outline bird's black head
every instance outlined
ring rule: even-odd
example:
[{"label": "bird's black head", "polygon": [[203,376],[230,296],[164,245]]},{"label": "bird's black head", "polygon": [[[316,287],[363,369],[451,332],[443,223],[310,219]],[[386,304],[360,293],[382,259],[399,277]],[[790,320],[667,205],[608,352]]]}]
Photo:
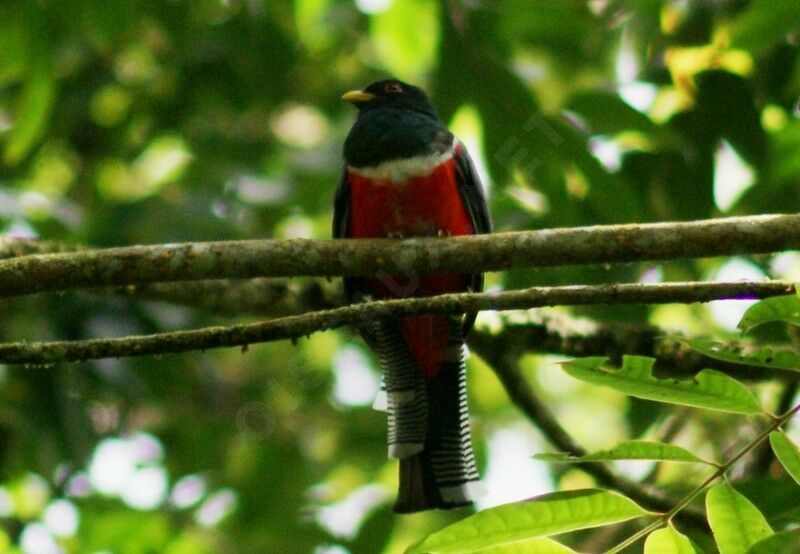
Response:
[{"label": "bird's black head", "polygon": [[343,95],[343,99],[354,104],[359,109],[359,113],[364,113],[375,109],[384,108],[407,109],[436,118],[434,109],[425,93],[419,88],[395,79],[388,79],[374,82],[361,91],[350,91]]}]

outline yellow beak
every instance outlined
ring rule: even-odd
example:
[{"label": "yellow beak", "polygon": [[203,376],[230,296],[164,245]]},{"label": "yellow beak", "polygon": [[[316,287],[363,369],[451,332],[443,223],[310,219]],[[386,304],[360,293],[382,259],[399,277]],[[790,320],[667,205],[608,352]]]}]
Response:
[{"label": "yellow beak", "polygon": [[365,103],[371,101],[375,98],[374,94],[369,93],[358,90],[354,90],[345,93],[341,98],[345,101],[355,104]]}]

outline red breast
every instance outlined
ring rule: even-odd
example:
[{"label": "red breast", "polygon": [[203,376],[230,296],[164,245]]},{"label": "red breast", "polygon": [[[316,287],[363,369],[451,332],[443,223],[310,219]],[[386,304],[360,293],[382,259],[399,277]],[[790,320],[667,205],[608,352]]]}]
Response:
[{"label": "red breast", "polygon": [[[381,172],[348,169],[348,178],[351,188],[351,212],[349,235],[355,238],[372,238],[402,235],[402,237],[474,234],[474,229],[457,187],[454,158],[450,155],[424,175],[409,176],[400,181],[392,180],[392,173],[398,174],[388,161]],[[441,365],[449,334],[448,319],[441,316],[414,316],[401,320],[401,329],[415,359],[419,363],[424,374],[430,377],[436,375]],[[469,279],[467,275],[449,274],[432,274],[420,276],[412,275],[386,276],[372,279],[370,283],[374,295],[379,298],[411,296],[425,296],[466,290]]]}]

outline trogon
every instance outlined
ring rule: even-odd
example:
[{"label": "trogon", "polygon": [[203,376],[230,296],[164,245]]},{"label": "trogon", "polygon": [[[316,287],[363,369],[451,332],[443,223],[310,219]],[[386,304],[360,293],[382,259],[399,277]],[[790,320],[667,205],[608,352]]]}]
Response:
[{"label": "trogon", "polygon": [[[443,237],[491,232],[491,223],[482,186],[465,147],[438,118],[426,94],[420,88],[392,79],[374,82],[363,90],[347,92],[342,98],[358,107],[358,116],[344,143],[345,166],[335,197],[333,236],[337,238],[401,238],[425,236]],[[399,491],[394,511],[404,513],[469,505],[482,491],[472,446],[467,404],[464,336],[474,324],[475,313],[460,317],[421,315],[369,322],[359,327],[362,334],[376,352],[382,367],[382,390],[374,407],[388,411],[388,455],[399,460]],[[345,294],[350,302],[378,299],[482,290],[484,277],[480,274],[408,273],[399,275],[379,274],[368,277],[345,277]]]}]

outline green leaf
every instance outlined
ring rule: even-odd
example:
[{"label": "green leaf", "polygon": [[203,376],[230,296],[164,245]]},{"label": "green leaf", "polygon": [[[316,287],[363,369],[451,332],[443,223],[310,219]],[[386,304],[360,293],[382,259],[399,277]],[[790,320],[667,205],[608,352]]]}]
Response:
[{"label": "green leaf", "polygon": [[566,372],[576,378],[598,385],[607,386],[626,394],[637,397],[657,401],[736,413],[748,414],[761,412],[761,408],[753,393],[738,381],[722,373],[709,369],[702,370],[692,380],[658,379],[651,374],[655,359],[641,356],[624,356],[622,367],[618,369],[604,367],[608,358],[600,357],[590,357],[573,360],[562,364]]},{"label": "green leaf", "polygon": [[644,547],[644,554],[695,554],[698,552],[692,544],[689,538],[678,532],[674,527],[670,526],[653,532],[647,537]]},{"label": "green leaf", "polygon": [[668,130],[655,123],[646,115],[636,110],[626,103],[617,95],[610,92],[593,90],[580,92],[572,96],[563,108],[578,114],[589,124],[591,134],[614,134],[624,131],[636,131],[652,137],[673,138]]},{"label": "green leaf", "polygon": [[24,72],[30,56],[31,44],[34,33],[29,32],[30,22],[24,17],[20,17],[21,7],[17,6],[13,7],[9,4],[4,7],[5,17],[4,24],[0,26],[0,52],[4,53],[0,58],[0,88],[20,78]]},{"label": "green leaf", "polygon": [[748,550],[746,554],[765,554],[788,553],[795,553],[800,552],[800,529],[794,529],[778,533],[759,541]]},{"label": "green leaf", "polygon": [[416,81],[432,67],[439,42],[438,7],[436,2],[429,0],[412,0],[392,3],[389,8],[370,17],[370,35],[375,54],[383,65],[394,75],[405,80]]},{"label": "green leaf", "polygon": [[754,0],[735,22],[733,32],[733,46],[741,48],[745,48],[756,54],[777,44],[786,42],[786,38],[789,33],[797,28],[797,21],[800,21],[800,2],[785,0]]},{"label": "green leaf", "polygon": [[539,460],[558,463],[575,463],[591,461],[630,460],[651,460],[704,463],[711,465],[717,465],[712,462],[699,458],[682,447],[658,442],[639,440],[622,441],[613,448],[581,456],[575,456],[565,453],[547,453],[537,454],[533,457]]},{"label": "green leaf", "polygon": [[[513,42],[524,44],[536,44],[537,50],[541,49],[547,52],[548,59],[558,60],[565,71],[578,71],[583,63],[593,63],[596,56],[600,57],[604,54],[597,50],[589,53],[575,46],[597,31],[596,19],[585,2],[564,1],[558,2],[541,2],[536,4],[536,9],[531,9],[531,0],[503,0],[503,10],[498,10],[501,21],[501,35]],[[597,43],[599,49],[609,45]]]},{"label": "green leaf", "polygon": [[[800,120],[791,121],[783,128],[771,136],[771,149],[774,161],[764,182],[771,189],[767,189],[767,199],[761,199],[760,203],[763,204],[771,198],[773,203],[779,194],[777,187],[781,187],[786,181],[794,178],[800,171]],[[758,198],[754,198],[754,204],[758,204]],[[753,190],[752,195],[756,196],[758,194]]]},{"label": "green leaf", "polygon": [[800,450],[782,431],[774,431],[769,435],[769,440],[774,453],[789,475],[800,485]]},{"label": "green leaf", "polygon": [[736,489],[747,497],[765,516],[771,524],[783,528],[785,524],[800,521],[800,504],[798,500],[797,488],[787,481],[786,477],[781,474],[782,478],[772,477],[760,477],[752,476],[736,483]]},{"label": "green leaf", "polygon": [[706,507],[708,519],[720,554],[745,554],[749,548],[761,540],[772,535],[773,531],[760,511],[743,495],[738,492],[728,483],[720,483],[709,490],[706,496]]},{"label": "green leaf", "polygon": [[351,554],[368,554],[384,551],[387,543],[391,536],[395,523],[396,516],[389,505],[385,505],[368,516],[359,529],[356,539],[346,545],[348,550]]},{"label": "green leaf", "polygon": [[748,332],[755,327],[769,322],[782,321],[796,326],[800,326],[800,298],[796,295],[788,295],[764,299],[754,304],[746,311],[738,324],[738,328],[744,332]]},{"label": "green leaf", "polygon": [[575,554],[576,552],[568,547],[552,539],[540,537],[497,546],[494,546],[471,551],[477,554]]},{"label": "green leaf", "polygon": [[676,339],[680,342],[705,355],[718,360],[739,364],[750,365],[767,368],[800,371],[800,354],[788,348],[764,347],[744,342],[728,343],[705,339]]},{"label": "green leaf", "polygon": [[651,514],[631,500],[615,492],[593,489],[546,494],[526,501],[508,504],[484,510],[455,523],[427,537],[422,543],[411,549],[409,553],[441,553],[468,552],[507,544],[523,540],[619,522]]},{"label": "green leaf", "polygon": [[15,116],[15,120],[5,147],[4,162],[12,166],[22,160],[25,156],[36,144],[44,133],[54,104],[56,87],[52,70],[45,62],[39,62],[32,66],[18,98]]}]

